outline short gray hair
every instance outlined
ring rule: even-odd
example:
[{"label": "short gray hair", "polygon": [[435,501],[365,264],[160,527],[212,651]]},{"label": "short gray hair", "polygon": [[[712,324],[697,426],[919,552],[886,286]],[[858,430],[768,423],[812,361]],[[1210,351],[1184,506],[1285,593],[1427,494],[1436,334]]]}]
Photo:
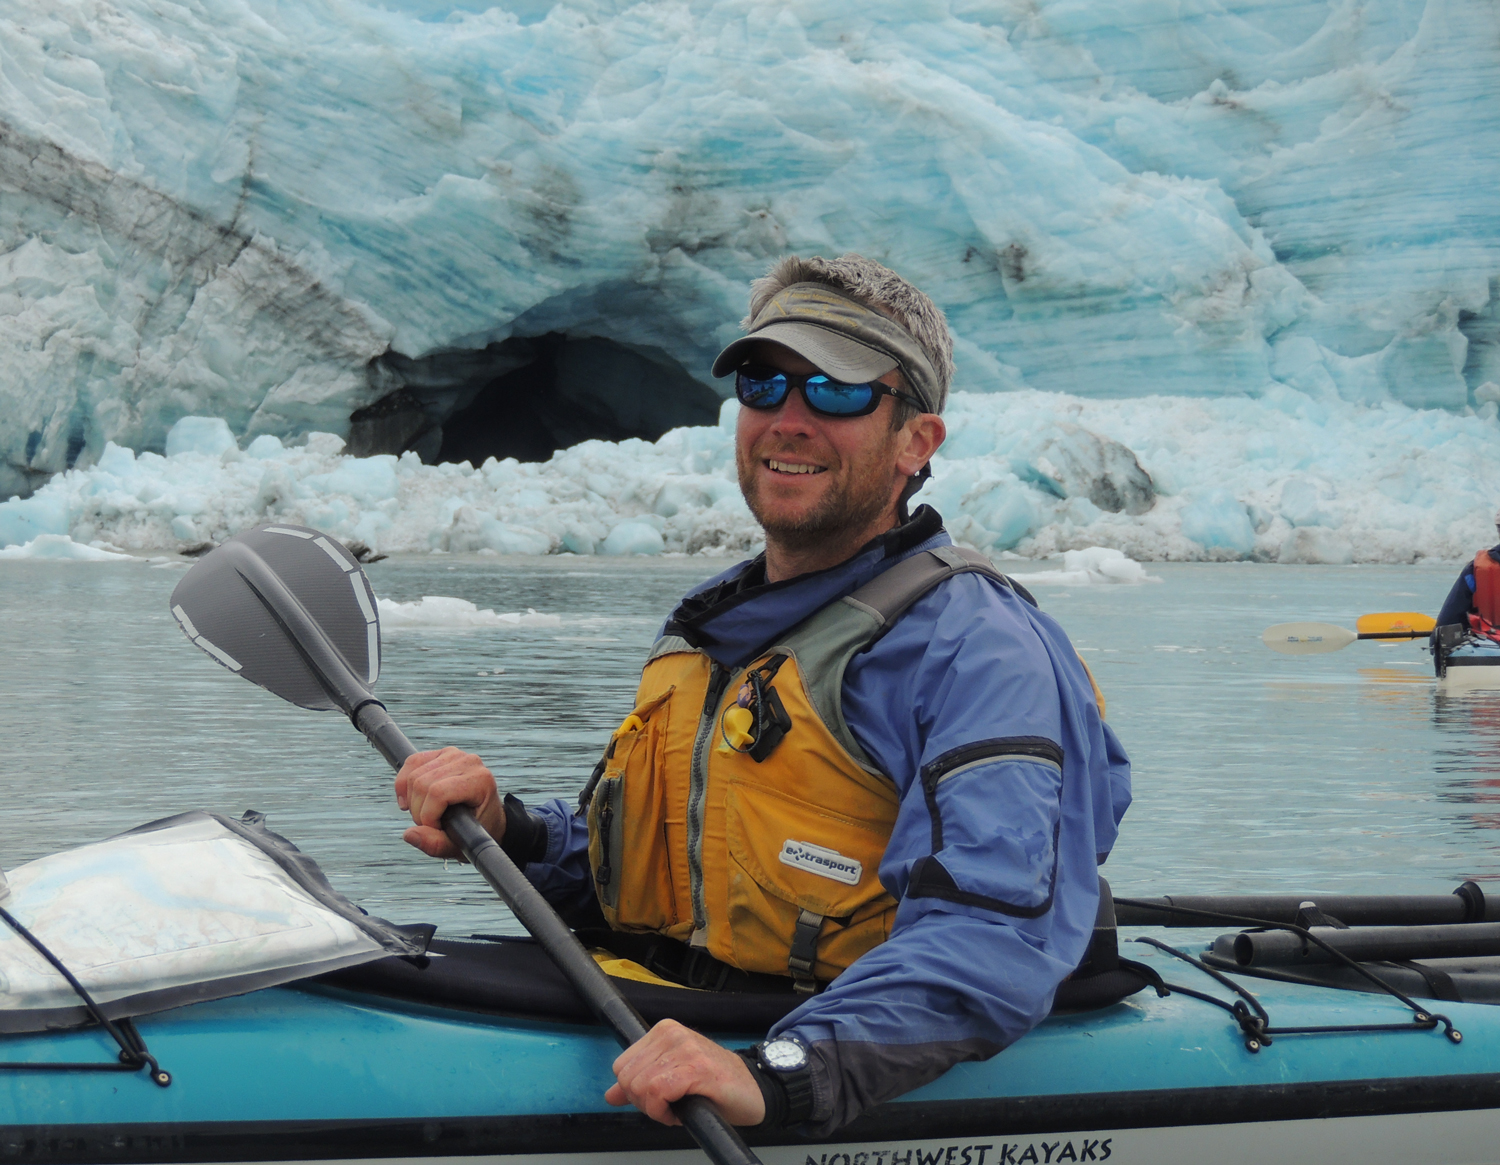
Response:
[{"label": "short gray hair", "polygon": [[747,331],[766,304],[779,292],[797,283],[815,283],[829,286],[896,321],[912,336],[927,357],[938,380],[941,395],[936,405],[939,412],[945,406],[954,371],[952,338],[943,312],[928,296],[890,269],[858,254],[849,253],[836,258],[786,256],[775,263],[765,276],[752,282],[749,312],[742,325]]}]

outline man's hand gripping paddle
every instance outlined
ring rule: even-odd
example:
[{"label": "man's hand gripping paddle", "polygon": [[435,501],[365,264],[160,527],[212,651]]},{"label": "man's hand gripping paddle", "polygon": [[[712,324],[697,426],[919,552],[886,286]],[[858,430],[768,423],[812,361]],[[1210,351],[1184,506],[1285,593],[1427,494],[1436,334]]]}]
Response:
[{"label": "man's hand gripping paddle", "polygon": [[1335,624],[1308,622],[1283,623],[1270,627],[1262,635],[1263,642],[1272,650],[1285,654],[1307,655],[1337,651],[1358,640],[1408,640],[1428,636],[1435,627],[1435,620],[1429,616],[1411,612],[1387,612],[1362,615],[1357,621],[1356,632]]},{"label": "man's hand gripping paddle", "polygon": [[[380,670],[379,625],[374,595],[357,561],[340,543],[308,527],[269,524],[243,533],[201,558],[180,581],[170,600],[172,613],[193,643],[229,669],[301,708],[342,711],[396,770],[416,749],[370,692]],[[558,966],[596,1016],[626,1048],[646,1034],[648,1026],[550,906],[464,806],[452,806],[443,817],[444,830]],[[759,1165],[758,1159],[708,1099],[688,1095],[673,1105],[673,1111],[710,1158],[721,1165]]]}]

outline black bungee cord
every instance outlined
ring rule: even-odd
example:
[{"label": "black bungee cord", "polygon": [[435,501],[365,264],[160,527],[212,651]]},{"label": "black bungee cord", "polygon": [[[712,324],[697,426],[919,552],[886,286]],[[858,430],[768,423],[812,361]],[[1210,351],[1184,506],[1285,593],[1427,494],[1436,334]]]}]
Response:
[{"label": "black bungee cord", "polygon": [[1233,1003],[1179,985],[1162,982],[1165,988],[1216,1005],[1232,1014],[1244,1034],[1247,1050],[1254,1053],[1271,1044],[1276,1035],[1376,1032],[1432,1031],[1441,1024],[1446,1038],[1456,1046],[1464,1038],[1448,1017],[1425,1008],[1362,964],[1311,933],[1308,928],[1292,923],[1276,922],[1134,899],[1116,898],[1118,904],[1148,908],[1213,922],[1265,929],[1286,930],[1323,949],[1334,961],[1354,970],[1386,994],[1392,996],[1413,1012],[1412,1023],[1282,1027],[1272,1026],[1268,1012],[1253,995],[1223,973],[1191,955],[1157,939],[1144,936],[1132,940],[1160,950],[1200,970],[1240,997]]},{"label": "black bungee cord", "polygon": [[172,1078],[149,1051],[134,1024],[127,1018],[116,1022],[109,1019],[70,970],[34,935],[4,908],[0,908],[0,919],[29,944],[61,974],[83,1003],[91,1018],[109,1034],[120,1047],[119,1062],[0,1062],[0,1070],[57,1071],[137,1071],[144,1067],[149,1068],[150,1079],[160,1087],[170,1086]]}]

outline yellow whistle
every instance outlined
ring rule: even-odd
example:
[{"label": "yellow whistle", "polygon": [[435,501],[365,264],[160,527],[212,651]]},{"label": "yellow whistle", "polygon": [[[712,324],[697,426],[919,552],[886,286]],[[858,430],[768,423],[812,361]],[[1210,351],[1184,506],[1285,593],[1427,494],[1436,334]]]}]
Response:
[{"label": "yellow whistle", "polygon": [[631,731],[638,731],[644,728],[644,722],[636,715],[632,712],[621,724],[614,734],[617,737]]},{"label": "yellow whistle", "polygon": [[754,713],[747,708],[732,705],[724,714],[723,720],[724,736],[730,747],[738,751],[742,751],[750,746],[754,739],[752,729],[755,720]]}]

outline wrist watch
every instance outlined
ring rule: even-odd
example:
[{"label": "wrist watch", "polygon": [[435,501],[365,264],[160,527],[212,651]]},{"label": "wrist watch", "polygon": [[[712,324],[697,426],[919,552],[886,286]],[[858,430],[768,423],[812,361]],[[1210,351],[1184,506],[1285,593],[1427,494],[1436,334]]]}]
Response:
[{"label": "wrist watch", "polygon": [[780,1083],[786,1096],[788,1109],[784,1124],[788,1126],[804,1122],[811,1116],[813,1105],[813,1090],[808,1047],[800,1038],[788,1034],[769,1039],[756,1046],[756,1060],[759,1067],[773,1079]]}]

